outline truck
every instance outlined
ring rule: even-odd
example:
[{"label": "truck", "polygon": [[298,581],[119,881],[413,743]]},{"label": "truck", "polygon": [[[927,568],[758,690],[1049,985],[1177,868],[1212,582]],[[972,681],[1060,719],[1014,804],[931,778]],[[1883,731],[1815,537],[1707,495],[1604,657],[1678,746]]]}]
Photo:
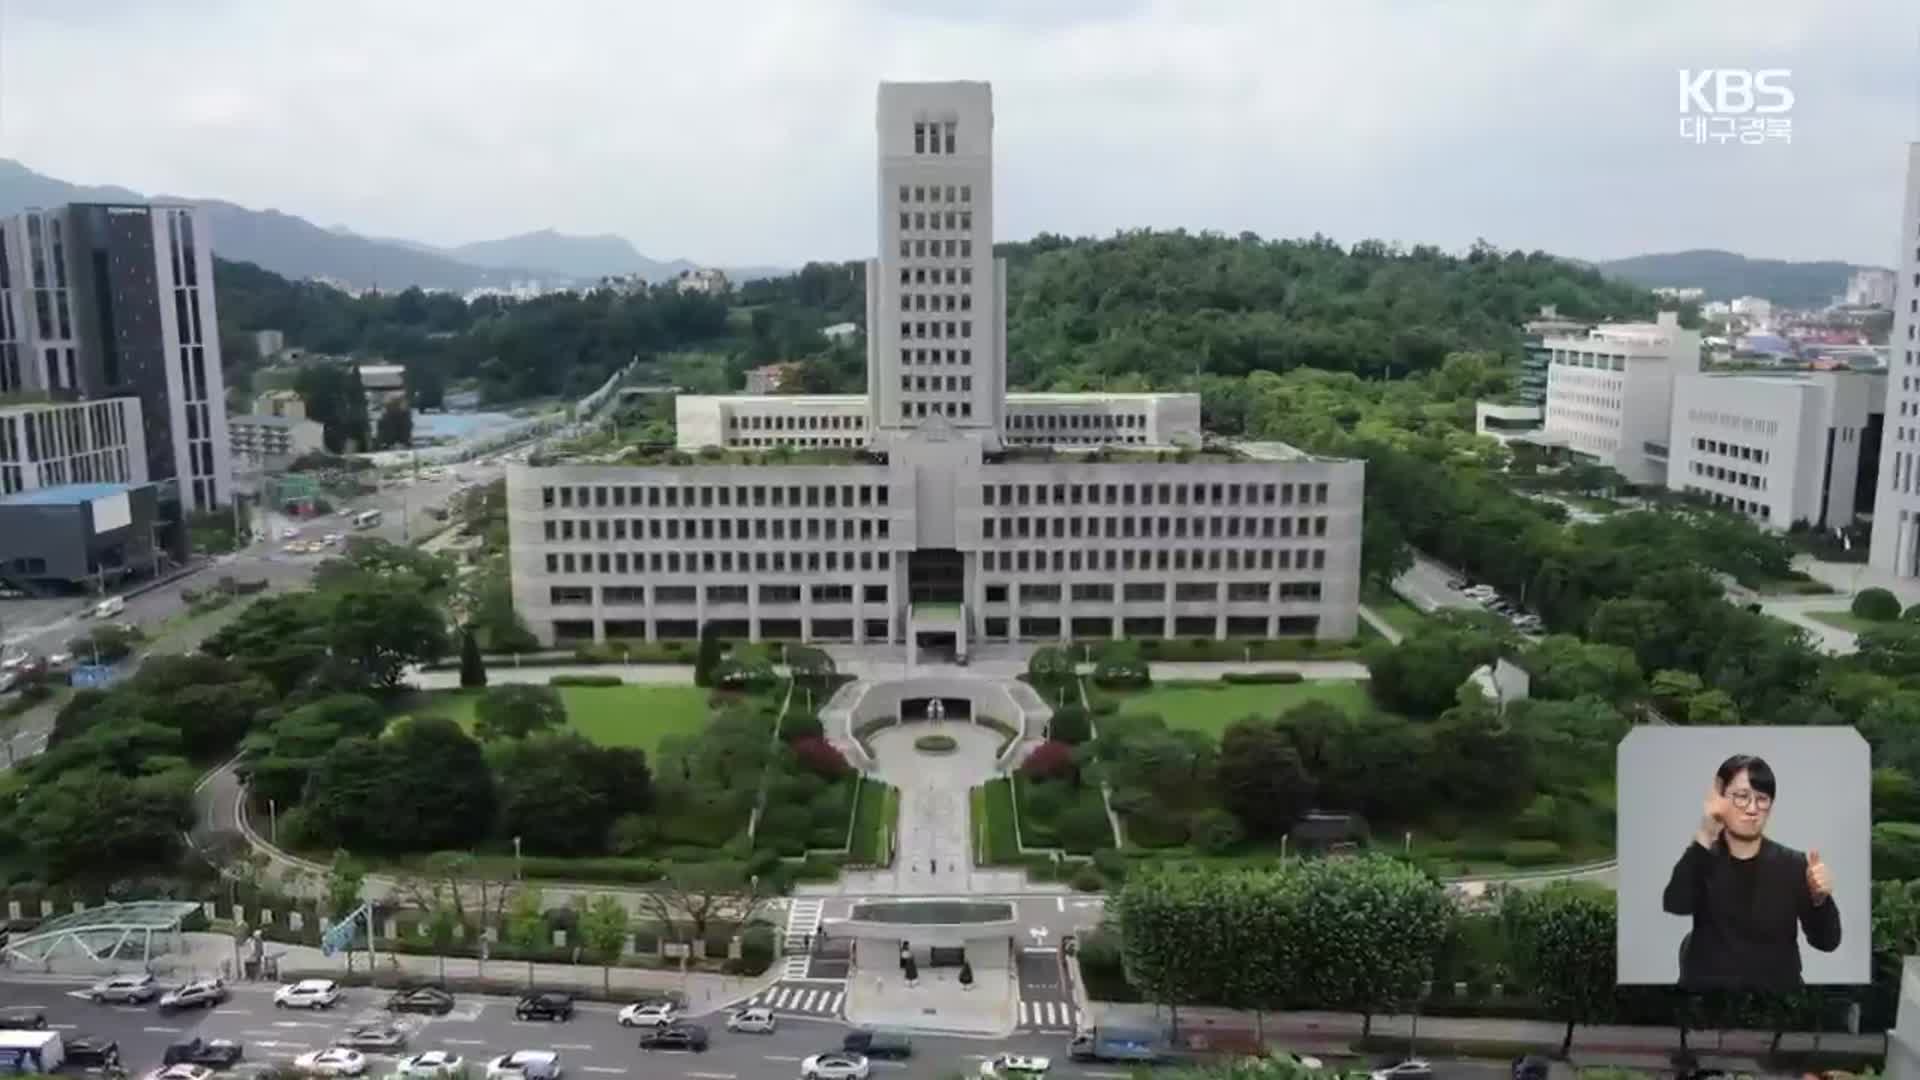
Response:
[{"label": "truck", "polygon": [[51,1073],[58,1069],[65,1060],[63,1041],[60,1032],[51,1030],[0,1030],[0,1073]]},{"label": "truck", "polygon": [[1166,1057],[1167,1042],[1162,1034],[1152,1029],[1119,1027],[1100,1025],[1075,1034],[1069,1043],[1068,1057],[1077,1062],[1154,1063]]}]

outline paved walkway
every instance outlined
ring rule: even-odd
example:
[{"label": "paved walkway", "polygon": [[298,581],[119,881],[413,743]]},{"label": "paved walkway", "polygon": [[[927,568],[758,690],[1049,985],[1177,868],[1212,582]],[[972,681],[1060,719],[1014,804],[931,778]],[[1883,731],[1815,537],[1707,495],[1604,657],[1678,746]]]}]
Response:
[{"label": "paved walkway", "polygon": [[[609,664],[515,667],[505,661],[494,661],[487,666],[488,685],[528,684],[545,685],[555,676],[614,676],[629,684],[693,685],[693,669],[692,665]],[[411,670],[405,680],[424,691],[460,688],[460,673],[457,669],[434,671]]]},{"label": "paved walkway", "polygon": [[1790,623],[1806,631],[1823,651],[1834,654],[1847,654],[1857,650],[1857,636],[1852,632],[1826,624],[1810,617],[1809,612],[1845,611],[1850,609],[1852,600],[1851,594],[1831,594],[1819,596],[1763,597],[1759,602],[1763,613]]},{"label": "paved walkway", "polygon": [[[870,737],[879,777],[899,790],[896,857],[890,869],[843,874],[843,886],[853,893],[908,895],[956,895],[1003,891],[1002,873],[975,870],[970,832],[970,789],[998,775],[994,756],[1001,736],[991,729],[961,722],[915,722],[887,728]],[[916,750],[913,742],[922,735],[946,734],[958,743],[953,753],[934,755]]]}]

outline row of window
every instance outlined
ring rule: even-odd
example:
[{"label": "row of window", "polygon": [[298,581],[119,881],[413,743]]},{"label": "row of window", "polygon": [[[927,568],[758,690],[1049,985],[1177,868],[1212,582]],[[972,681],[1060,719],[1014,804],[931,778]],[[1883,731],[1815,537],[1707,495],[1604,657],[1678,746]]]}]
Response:
[{"label": "row of window", "polygon": [[612,518],[543,520],[543,536],[548,541],[598,540],[603,541],[753,540],[866,541],[889,539],[889,519],[832,517],[795,519],[762,517],[746,518]]},{"label": "row of window", "polygon": [[[133,479],[130,459],[124,447],[84,453],[38,465],[36,488],[51,487],[74,483],[130,483]],[[20,466],[10,465],[0,469],[0,494],[12,494],[26,489],[25,474]]]},{"label": "row of window", "polygon": [[958,349],[950,348],[943,349],[905,348],[900,349],[900,360],[903,365],[937,365],[943,362],[948,365],[971,366],[971,348]]},{"label": "row of window", "polygon": [[956,133],[957,125],[956,121],[930,121],[914,123],[914,150],[915,154],[951,155],[956,153],[957,138]]},{"label": "row of window", "polygon": [[[979,623],[982,640],[1063,641],[1069,639],[1101,638],[1116,634],[1129,638],[1229,639],[1314,638],[1319,634],[1320,616],[1312,614],[1256,615],[1222,613],[1218,615],[1075,615],[1065,618],[1047,615],[983,616]],[[731,638],[773,641],[853,642],[857,639],[870,643],[898,641],[905,632],[905,622],[887,618],[777,617],[710,620],[716,631]],[[704,624],[696,618],[556,618],[549,623],[555,644],[564,646],[594,641],[597,632],[608,640],[696,641]]]},{"label": "row of window", "polygon": [[898,201],[903,204],[912,203],[929,203],[972,204],[971,185],[931,185],[909,185],[901,184],[898,189]]},{"label": "row of window", "polygon": [[1146,428],[1146,416],[1142,413],[1086,412],[1061,413],[1053,412],[1022,412],[1009,412],[1006,425],[1012,430],[1080,430],[1100,428],[1141,429]]},{"label": "row of window", "polygon": [[30,463],[63,458],[112,446],[124,446],[127,440],[124,402],[97,402],[27,413],[22,416],[0,417],[0,461],[22,461]]},{"label": "row of window", "polygon": [[982,571],[1005,573],[1042,573],[1211,570],[1232,572],[1324,569],[1326,552],[1324,548],[1198,549],[1129,549],[984,551],[980,554]]},{"label": "row of window", "polygon": [[731,448],[769,449],[779,447],[808,448],[858,448],[866,446],[866,437],[860,437],[810,435],[787,435],[775,437],[729,437],[724,445]]},{"label": "row of window", "polygon": [[829,485],[706,484],[684,485],[601,485],[555,485],[542,487],[542,503],[545,508],[662,507],[668,508],[721,507],[803,507],[888,506],[889,489],[886,485],[858,484]]},{"label": "row of window", "polygon": [[[1174,603],[1268,604],[1276,602],[1319,602],[1323,597],[1323,584],[1317,580],[1270,582],[1175,582],[1169,595],[1167,582],[1114,583],[1031,584],[992,582],[982,584],[985,605],[1039,606],[1063,603],[1085,604],[1134,603],[1165,603],[1170,594]],[[814,604],[851,604],[858,594],[861,603],[886,605],[889,587],[884,584],[816,584],[809,586],[787,584],[731,585],[609,585],[597,587],[598,603],[607,606],[646,606],[650,591],[654,605],[703,605],[710,608],[728,605],[795,605],[807,600]],[[589,584],[550,585],[547,602],[554,606],[590,606],[595,603],[596,587]]]},{"label": "row of window", "polygon": [[971,285],[973,278],[971,267],[902,267],[899,272],[900,284],[903,288],[913,285]]},{"label": "row of window", "polygon": [[1762,521],[1770,520],[1771,508],[1768,504],[1752,500],[1730,496],[1693,485],[1686,485],[1684,490],[1690,493],[1706,497],[1718,506],[1729,507],[1741,513],[1755,517]]},{"label": "row of window", "polygon": [[967,375],[956,376],[950,375],[944,376],[944,384],[941,376],[901,375],[901,391],[925,393],[934,392],[971,392],[972,377]]},{"label": "row of window", "polygon": [[921,321],[901,322],[900,327],[900,336],[904,339],[942,339],[971,339],[971,319],[954,321]]},{"label": "row of window", "polygon": [[883,572],[889,570],[890,552],[863,550],[859,551],[763,552],[704,551],[692,552],[617,552],[549,553],[544,557],[547,575],[570,574],[633,575],[732,573],[794,573]]},{"label": "row of window", "polygon": [[944,212],[904,211],[899,212],[899,229],[904,230],[919,230],[972,230],[972,212],[948,210]]},{"label": "row of window", "polygon": [[988,517],[982,519],[982,535],[985,540],[1069,539],[1189,538],[1208,539],[1323,537],[1327,534],[1328,517],[1161,516],[1157,517]]},{"label": "row of window", "polygon": [[864,429],[866,422],[865,414],[860,413],[812,414],[797,415],[791,414],[738,414],[728,413],[726,427],[731,430],[770,431],[847,430]]},{"label": "row of window", "polygon": [[1764,490],[1768,488],[1767,479],[1764,475],[1745,472],[1695,461],[1691,465],[1691,471],[1694,475],[1744,487]]},{"label": "row of window", "polygon": [[902,291],[900,295],[900,311],[945,311],[949,312],[962,311],[971,311],[971,293],[931,293]]},{"label": "row of window", "polygon": [[982,503],[987,506],[1106,505],[1218,506],[1261,505],[1327,505],[1331,494],[1328,483],[1283,483],[1161,482],[1157,483],[1083,484],[1077,483],[984,485],[981,493]]},{"label": "row of window", "polygon": [[[1283,582],[1262,582],[1175,582],[1172,596],[1175,603],[1219,603],[1223,595],[1227,603],[1263,603],[1295,601],[1319,601],[1322,597],[1322,584],[1317,581]],[[1020,606],[1059,603],[1064,599],[1073,603],[1113,603],[1117,592],[1113,583],[1073,583],[1064,587],[1058,584],[1016,584],[1010,594],[1008,583],[988,583],[984,585],[984,602],[990,606],[1015,602]],[[1167,596],[1166,582],[1124,583],[1117,594],[1127,603],[1164,603]]]},{"label": "row of window", "polygon": [[1757,434],[1776,435],[1779,431],[1778,421],[1759,419],[1741,414],[1723,412],[1707,409],[1689,409],[1688,414],[1689,421],[1695,424],[1718,426]]},{"label": "row of window", "polygon": [[[742,584],[705,586],[657,585],[652,587],[654,604],[699,604],[703,596],[706,606],[749,605],[756,594],[760,604],[796,604],[802,601],[803,591],[815,604],[852,603],[857,592],[864,603],[885,605],[889,587],[884,584],[816,584],[811,586],[764,584],[754,587]],[[645,606],[648,587],[635,585],[599,587],[600,602],[605,605]],[[589,585],[550,586],[549,603],[557,606],[593,604],[594,587]]]},{"label": "row of window", "polygon": [[952,402],[901,401],[900,406],[900,418],[904,420],[909,419],[923,419],[929,416],[944,416],[950,419],[971,418],[972,414],[971,403],[966,401]]},{"label": "row of window", "polygon": [[899,258],[972,258],[972,242],[970,238],[954,239],[912,239],[902,238],[899,243]]},{"label": "row of window", "polygon": [[1557,350],[1552,355],[1552,364],[1557,366],[1605,370],[1623,373],[1625,366],[1625,355],[1607,355],[1582,352],[1572,352]]},{"label": "row of window", "polygon": [[1770,451],[1763,449],[1717,440],[1696,437],[1692,440],[1694,449],[1698,452],[1765,464],[1770,460]]}]

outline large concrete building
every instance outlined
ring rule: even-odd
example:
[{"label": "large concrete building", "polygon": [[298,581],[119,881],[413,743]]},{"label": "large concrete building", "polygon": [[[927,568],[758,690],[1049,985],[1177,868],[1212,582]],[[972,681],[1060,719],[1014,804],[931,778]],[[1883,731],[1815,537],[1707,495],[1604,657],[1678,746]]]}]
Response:
[{"label": "large concrete building", "polygon": [[543,641],[694,638],[706,622],[731,637],[905,643],[968,652],[969,641],[1134,637],[1351,637],[1357,630],[1363,462],[1314,457],[1281,445],[1203,446],[1194,395],[1010,395],[1006,393],[1005,270],[992,255],[992,106],[986,83],[882,84],[879,94],[879,256],[868,263],[868,393],[862,396],[703,397],[679,401],[678,451],[658,465],[510,467],[507,487],[515,606]]},{"label": "large concrete building", "polygon": [[229,502],[231,487],[224,389],[209,237],[202,210],[178,205],[73,204],[0,219],[0,394],[24,393],[59,402],[137,397],[147,477],[161,486],[163,504],[174,496],[188,510],[208,510]]},{"label": "large concrete building", "polygon": [[1544,435],[1574,452],[1616,469],[1632,485],[1662,484],[1666,482],[1672,387],[1678,377],[1700,371],[1700,333],[1680,328],[1677,312],[1662,312],[1653,324],[1609,324],[1595,327],[1585,335],[1546,339],[1550,353]]},{"label": "large concrete building", "polygon": [[1897,256],[1898,262],[1889,345],[1887,429],[1882,446],[1869,561],[1874,568],[1902,579],[1920,576],[1920,143],[1910,144],[1907,181],[1903,198]]},{"label": "large concrete building", "polygon": [[65,485],[104,483],[139,484],[147,482],[147,459],[139,400],[130,396],[83,402],[47,402],[0,406],[0,496]]},{"label": "large concrete building", "polygon": [[1821,529],[1842,529],[1871,511],[1886,402],[1887,377],[1883,372],[1811,371],[1770,373],[1749,372],[1684,375],[1674,382],[1668,487],[1704,496],[1777,529],[1803,523]]}]

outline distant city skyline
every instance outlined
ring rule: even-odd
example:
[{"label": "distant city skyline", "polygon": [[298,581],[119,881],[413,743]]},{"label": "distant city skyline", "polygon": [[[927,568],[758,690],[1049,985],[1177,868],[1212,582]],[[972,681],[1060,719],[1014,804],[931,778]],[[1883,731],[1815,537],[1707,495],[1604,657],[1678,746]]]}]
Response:
[{"label": "distant city skyline", "polygon": [[[562,1],[539,10],[480,0],[453,9],[352,0],[329,4],[180,0],[159,11],[125,1],[13,0],[0,15],[0,147],[35,170],[63,179],[278,209],[322,225],[446,246],[540,230],[625,236],[643,255],[719,265],[781,265],[868,257],[876,247],[873,93],[881,80],[975,79],[993,82],[998,113],[996,240],[1153,227],[1467,247],[1474,241],[1595,260],[1715,247],[1755,257],[1896,265],[1906,143],[1920,137],[1920,17],[1906,0],[1619,5],[1601,0],[1432,7],[1062,0],[1035,12],[1016,0],[823,0],[798,7],[756,2],[634,7]],[[1791,142],[1702,144],[1680,137],[1680,69],[1790,69]]]}]

